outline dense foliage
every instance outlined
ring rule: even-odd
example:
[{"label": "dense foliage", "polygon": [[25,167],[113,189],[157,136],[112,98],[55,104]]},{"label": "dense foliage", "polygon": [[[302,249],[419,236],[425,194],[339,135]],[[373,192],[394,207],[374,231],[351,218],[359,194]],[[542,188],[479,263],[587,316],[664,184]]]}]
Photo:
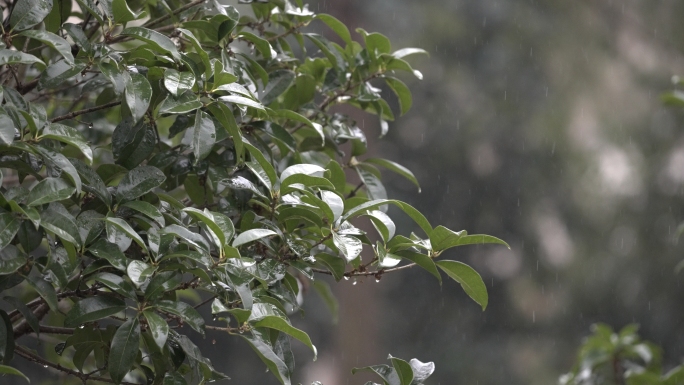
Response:
[{"label": "dense foliage", "polygon": [[[0,198],[0,288],[4,304],[0,314],[0,372],[24,376],[11,366],[15,355],[81,379],[117,383],[184,384],[226,379],[191,340],[206,333],[227,333],[246,340],[281,384],[289,384],[294,365],[290,337],[317,351],[306,333],[292,326],[287,315],[301,308],[303,287],[311,286],[332,302],[328,286],[314,276],[327,273],[338,280],[383,274],[418,265],[441,281],[440,269],[456,281],[484,310],[488,292],[478,273],[464,263],[438,259],[446,249],[461,245],[505,242],[493,237],[435,227],[418,211],[402,201],[388,199],[378,167],[395,172],[419,185],[411,171],[389,160],[366,156],[366,136],[351,118],[334,109],[344,103],[377,116],[384,135],[394,114],[376,85],[394,91],[400,114],[411,108],[411,92],[395,75],[402,72],[421,77],[403,58],[425,52],[411,47],[394,51],[385,35],[358,30],[361,43],[353,40],[346,26],[334,18],[285,1],[257,2],[241,15],[235,7],[214,0],[174,1],[77,0],[80,11],[68,0],[6,0],[0,54],[2,97],[0,112],[0,164],[4,176]],[[393,364],[369,367],[391,385],[419,384],[433,372],[435,365],[389,357]],[[394,206],[414,220],[423,234],[398,235],[387,207]],[[56,355],[40,354],[24,345],[27,337],[45,335]],[[339,44],[303,29],[314,22],[329,26]],[[370,235],[356,226],[366,217],[378,232]],[[204,307],[210,308],[212,320],[204,320]]]},{"label": "dense foliage", "polygon": [[633,324],[625,327],[616,334],[610,327],[604,324],[596,324],[592,326],[593,335],[587,338],[579,351],[576,364],[571,372],[561,377],[559,384],[564,385],[592,385],[599,384],[630,385],[672,385],[681,384],[684,380],[684,366],[678,366],[663,374],[661,352],[659,347],[647,341],[642,341],[637,334],[638,327]]}]

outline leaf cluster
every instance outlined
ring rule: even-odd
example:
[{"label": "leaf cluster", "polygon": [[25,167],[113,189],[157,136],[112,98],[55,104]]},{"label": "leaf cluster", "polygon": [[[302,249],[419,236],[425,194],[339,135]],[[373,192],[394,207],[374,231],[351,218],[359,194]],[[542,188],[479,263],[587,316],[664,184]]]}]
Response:
[{"label": "leaf cluster", "polygon": [[[399,74],[422,77],[405,59],[425,51],[413,48],[393,50],[388,37],[359,29],[355,41],[345,25],[330,15],[312,13],[304,4],[281,0],[253,3],[242,11],[214,0],[179,1],[77,0],[78,9],[68,0],[18,0],[5,2],[0,49],[0,167],[4,178],[0,198],[0,290],[11,311],[0,310],[0,356],[3,373],[21,375],[9,365],[15,354],[82,379],[116,383],[193,384],[225,379],[190,338],[207,332],[226,333],[246,341],[281,384],[289,384],[295,366],[289,343],[293,338],[317,353],[308,335],[290,324],[288,315],[301,308],[302,289],[309,282],[334,307],[329,287],[315,276],[326,273],[338,281],[359,276],[375,276],[419,265],[441,282],[440,269],[459,284],[484,310],[488,292],[478,273],[462,262],[439,259],[445,250],[462,245],[505,242],[487,235],[472,235],[433,225],[409,204],[388,198],[380,169],[397,173],[418,187],[418,179],[407,168],[390,160],[367,156],[367,136],[349,116],[336,112],[335,105],[346,104],[378,117],[384,136],[396,114],[404,114],[411,106],[411,94]],[[373,369],[391,384],[413,384],[425,368],[419,361],[408,363],[392,358],[394,369]],[[19,337],[49,333],[61,341],[54,346],[58,362],[25,348]],[[387,207],[394,206],[413,219],[424,234],[400,235]],[[336,35],[332,40],[306,30],[313,23],[325,25]],[[380,87],[395,93],[399,109],[393,112]],[[378,234],[368,234],[358,226],[367,217]],[[209,322],[202,313],[204,304],[210,306],[212,318]]]}]

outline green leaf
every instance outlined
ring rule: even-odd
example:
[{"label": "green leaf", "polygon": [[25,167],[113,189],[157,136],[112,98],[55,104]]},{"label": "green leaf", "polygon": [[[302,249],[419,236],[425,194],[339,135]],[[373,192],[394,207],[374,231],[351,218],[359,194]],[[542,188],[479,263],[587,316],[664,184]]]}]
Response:
[{"label": "green leaf", "polygon": [[242,31],[237,37],[245,40],[252,43],[265,59],[270,59],[274,58],[277,54],[268,41],[256,35],[249,32]]},{"label": "green leaf", "polygon": [[484,311],[488,303],[488,296],[486,287],[481,277],[476,271],[466,264],[457,261],[443,260],[436,262],[437,266],[446,273],[450,277],[459,283],[460,283],[466,293],[476,302],[481,306]]},{"label": "green leaf", "polygon": [[100,61],[98,66],[102,74],[106,78],[112,83],[114,90],[117,95],[120,95],[124,93],[127,80],[127,75],[128,73],[119,68],[115,62],[104,62]]},{"label": "green leaf", "polygon": [[81,237],[75,219],[62,204],[55,202],[51,202],[46,210],[41,213],[41,226],[47,230],[53,233],[62,239],[75,245],[80,247],[81,243]]},{"label": "green leaf", "polygon": [[136,20],[140,18],[145,16],[146,12],[141,12],[137,14],[130,9],[127,4],[126,0],[112,0],[112,8],[113,18],[116,23],[126,23],[130,21]]},{"label": "green leaf", "polygon": [[171,39],[161,33],[142,27],[130,27],[123,30],[120,35],[125,36],[129,36],[147,43],[156,51],[170,54],[176,61],[180,61],[181,59],[180,55],[175,45]]},{"label": "green leaf", "polygon": [[164,349],[165,344],[167,340],[169,331],[169,326],[167,322],[160,316],[152,310],[146,310],[142,312],[147,321],[148,326],[153,338],[155,343],[160,349]]},{"label": "green leaf", "polygon": [[288,70],[277,70],[270,73],[268,83],[262,92],[260,98],[263,105],[269,105],[287,90],[293,82],[295,78],[295,72]]},{"label": "green leaf", "polygon": [[180,96],[176,97],[171,94],[164,100],[159,108],[159,113],[178,114],[185,114],[202,107],[203,103],[199,99],[197,95],[190,90],[188,90],[181,94]]},{"label": "green leaf", "polygon": [[140,332],[140,325],[137,316],[123,323],[116,331],[112,339],[108,363],[108,370],[111,378],[116,384],[120,383],[133,366],[139,350]]},{"label": "green leaf", "polygon": [[140,288],[156,270],[155,266],[151,266],[144,262],[136,260],[132,260],[129,264],[126,270],[126,272],[133,283],[136,287]]},{"label": "green leaf", "polygon": [[213,103],[206,107],[211,113],[227,131],[232,138],[234,145],[236,155],[240,163],[244,158],[244,147],[241,133],[234,116],[229,107],[221,103]]},{"label": "green leaf", "polygon": [[298,174],[311,175],[317,173],[324,173],[325,169],[320,166],[312,164],[297,164],[291,166],[287,168],[281,173],[280,180],[282,182],[292,175]]},{"label": "green leaf", "polygon": [[462,237],[467,235],[467,232],[464,230],[457,232],[455,232],[441,225],[434,228],[432,232],[429,234],[430,240],[431,245],[433,250],[437,252],[456,246],[458,242]]},{"label": "green leaf", "polygon": [[[223,230],[215,221],[213,213],[207,210],[203,211],[195,208],[188,207],[182,210],[187,213],[195,219],[206,225],[216,236],[220,243],[218,246],[222,249],[227,243],[226,239],[226,235]],[[228,218],[228,222],[232,223]]]},{"label": "green leaf", "polygon": [[393,238],[396,230],[396,226],[392,220],[388,215],[381,211],[377,210],[370,210],[366,214],[371,220],[374,226],[383,239],[386,244],[389,240]]},{"label": "green leaf", "polygon": [[139,166],[128,172],[120,182],[117,188],[117,197],[120,202],[133,200],[151,191],[162,184],[166,179],[166,178],[163,172],[155,167],[151,166]]},{"label": "green leaf", "polygon": [[82,10],[86,10],[92,15],[93,15],[100,24],[103,25],[104,15],[100,9],[97,5],[97,3],[92,0],[76,0]]},{"label": "green leaf", "polygon": [[26,280],[31,287],[42,297],[49,306],[50,310],[54,311],[58,311],[58,299],[54,287],[40,276],[30,275],[26,277]]},{"label": "green leaf", "polygon": [[128,201],[121,205],[122,206],[130,208],[143,214],[157,222],[161,227],[165,227],[165,220],[163,216],[159,210],[153,205],[147,202],[143,201],[139,201]]},{"label": "green leaf", "polygon": [[110,289],[114,292],[119,294],[127,298],[137,301],[138,299],[136,294],[135,289],[131,283],[123,278],[117,275],[111,273],[105,272],[101,272],[96,274],[95,274],[90,277],[93,281],[98,282],[104,285]]},{"label": "green leaf", "polygon": [[14,140],[16,130],[14,122],[11,117],[7,114],[5,109],[0,108],[0,144],[11,144]]},{"label": "green leaf", "polygon": [[275,231],[267,229],[252,229],[244,232],[238,235],[233,241],[232,246],[234,247],[238,247],[242,245],[268,236],[277,235]]},{"label": "green leaf", "polygon": [[370,199],[375,200],[387,199],[387,193],[385,188],[379,178],[374,175],[368,167],[369,166],[364,167],[363,163],[355,167],[355,168],[360,178],[363,182],[366,189],[367,194]]},{"label": "green leaf", "polygon": [[162,300],[155,304],[156,307],[167,312],[180,316],[183,321],[200,334],[204,335],[205,322],[201,315],[190,305],[184,302],[178,301]]},{"label": "green leaf", "polygon": [[164,85],[167,90],[172,94],[177,97],[184,93],[186,91],[191,90],[195,82],[195,78],[192,72],[179,72],[174,69],[166,69],[164,73]]},{"label": "green leaf", "polygon": [[365,211],[372,210],[387,204],[392,204],[397,206],[400,208],[419,225],[424,232],[429,235],[432,231],[432,227],[422,213],[406,203],[399,201],[382,199],[380,200],[376,200],[365,202],[348,210],[338,221],[341,223],[361,214]]},{"label": "green leaf", "polygon": [[164,374],[163,382],[162,385],[187,385],[187,383],[185,379],[181,374],[177,372],[169,373],[168,372]]},{"label": "green leaf", "polygon": [[380,166],[384,167],[404,177],[413,183],[417,186],[420,193],[420,186],[417,179],[411,171],[405,167],[399,164],[389,160],[380,158],[370,158],[363,161],[363,163],[369,163]]},{"label": "green leaf", "polygon": [[13,245],[6,245],[4,248],[0,249],[0,278],[4,275],[13,274],[27,263],[27,259],[25,255],[20,252],[18,248]]},{"label": "green leaf", "polygon": [[315,347],[312,343],[309,336],[304,332],[290,325],[286,319],[276,316],[267,316],[252,324],[255,327],[264,327],[278,330],[291,336],[303,343],[313,351],[314,355],[314,362],[317,356],[317,351]]},{"label": "green leaf", "polygon": [[202,47],[201,43],[197,39],[192,32],[182,28],[175,29],[180,32],[185,38],[185,39],[189,40],[192,45],[195,49],[196,54],[199,56],[205,68],[205,77],[207,81],[213,74],[212,67],[207,53]]},{"label": "green leaf", "polygon": [[164,228],[161,232],[168,234],[172,234],[182,239],[188,244],[200,251],[208,252],[210,248],[204,237],[197,233],[191,231],[184,227],[177,225],[173,224]]},{"label": "green leaf", "polygon": [[9,296],[6,296],[2,298],[17,309],[22,315],[31,328],[36,334],[40,335],[40,329],[39,320],[30,308],[23,301],[18,298]]},{"label": "green leaf", "polygon": [[471,235],[467,235],[460,238],[454,243],[449,245],[448,247],[452,247],[465,245],[482,244],[498,244],[503,245],[510,249],[510,246],[504,241],[498,238],[489,235],[479,234],[473,234]]},{"label": "green leaf", "polygon": [[182,275],[179,274],[173,271],[165,271],[156,274],[150,281],[144,291],[144,296],[148,301],[153,300],[163,295],[164,293],[172,291],[182,282]]},{"label": "green leaf", "polygon": [[16,346],[14,336],[12,322],[8,315],[4,310],[0,310],[0,357],[3,363],[9,363],[13,358],[15,346]]},{"label": "green leaf", "polygon": [[12,367],[4,365],[0,365],[0,374],[5,375],[13,375],[23,377],[30,385],[30,381],[28,377],[18,370]]},{"label": "green leaf", "polygon": [[22,221],[20,217],[16,215],[11,213],[7,212],[0,214],[0,250],[1,250],[10,244],[10,243],[18,231],[21,225]]},{"label": "green leaf", "polygon": [[52,123],[44,126],[42,133],[41,138],[57,140],[75,147],[85,156],[89,164],[92,164],[93,158],[93,153],[88,143],[88,142],[78,130],[72,127],[56,123]]},{"label": "green leaf", "polygon": [[92,47],[80,24],[64,23],[62,26],[75,43],[86,52],[91,53],[92,51]]},{"label": "green leaf", "polygon": [[101,237],[93,244],[88,247],[88,251],[96,257],[107,260],[112,266],[121,271],[126,271],[127,265],[126,257],[116,245],[107,241]]},{"label": "green leaf", "polygon": [[195,156],[195,164],[209,155],[216,141],[216,130],[213,122],[207,114],[197,109],[195,116],[195,122],[193,128],[186,131],[185,137],[183,139],[183,143],[189,145]]},{"label": "green leaf", "polygon": [[51,164],[62,171],[62,176],[65,176],[75,185],[77,194],[81,194],[81,180],[76,169],[65,156],[60,153],[54,151],[40,146],[33,146],[32,148],[39,152],[43,156],[44,160]]},{"label": "green leaf", "polygon": [[9,25],[12,27],[10,31],[21,31],[30,28],[43,21],[51,11],[53,4],[53,0],[16,0],[11,16],[9,20]]},{"label": "green leaf", "polygon": [[352,374],[362,371],[370,371],[375,373],[379,375],[384,381],[386,385],[401,385],[401,382],[397,373],[395,369],[386,365],[376,365],[359,368],[352,368]]},{"label": "green leaf", "polygon": [[122,300],[114,297],[101,295],[97,296],[88,297],[77,302],[67,314],[64,320],[65,327],[76,327],[85,323],[96,321],[121,312],[126,308],[126,303]]},{"label": "green leaf", "polygon": [[403,82],[398,79],[391,77],[386,77],[385,80],[387,84],[397,96],[400,105],[400,109],[401,115],[405,114],[411,108],[412,104],[412,97],[411,93],[409,89]]},{"label": "green leaf", "polygon": [[435,367],[434,363],[430,362],[424,363],[414,358],[409,362],[413,372],[413,380],[411,385],[422,385],[424,381],[428,378],[434,373]]},{"label": "green leaf", "polygon": [[[328,206],[333,214],[333,218],[330,218],[331,222],[337,221],[343,213],[344,209],[344,201],[339,195],[334,192],[330,191],[321,190],[320,192],[321,198]],[[295,177],[303,177],[300,175],[298,176],[291,176],[288,180]],[[308,176],[306,178],[314,178]],[[320,178],[326,181],[327,179]],[[331,184],[330,188],[331,187],[335,188]]]},{"label": "green leaf", "polygon": [[362,242],[357,238],[351,236],[343,235],[339,235],[333,232],[333,240],[334,244],[338,249],[344,256],[348,263],[355,259],[359,256],[362,250]]},{"label": "green leaf", "polygon": [[322,21],[326,24],[348,45],[352,44],[352,41],[350,33],[346,25],[334,17],[330,15],[326,14],[318,14],[314,17]]},{"label": "green leaf", "polygon": [[401,359],[389,356],[391,361],[401,385],[411,385],[414,377],[413,369],[409,363]]},{"label": "green leaf", "polygon": [[242,96],[234,95],[230,95],[226,96],[222,96],[218,99],[225,103],[231,103],[240,105],[254,108],[265,111],[265,107],[260,103],[248,98]]},{"label": "green leaf", "polygon": [[43,67],[46,66],[44,62],[36,57],[30,54],[24,53],[20,51],[11,50],[5,49],[0,49],[0,65],[4,65],[9,64],[9,65],[18,64],[39,64]]},{"label": "green leaf", "polygon": [[291,385],[289,369],[283,361],[273,350],[271,346],[259,338],[252,335],[239,335],[245,339],[277,379],[284,385]]},{"label": "green leaf", "polygon": [[131,113],[134,123],[138,122],[146,113],[152,97],[152,89],[146,77],[137,73],[130,73],[125,85],[125,92],[124,92],[126,104]]},{"label": "green leaf", "polygon": [[46,31],[36,30],[27,30],[19,34],[39,41],[56,50],[64,59],[68,63],[72,65],[74,64],[74,58],[71,52],[71,47],[67,41],[55,34]]},{"label": "green leaf", "polygon": [[109,223],[118,229],[122,231],[129,237],[135,241],[145,252],[148,252],[147,246],[143,240],[137,232],[131,228],[129,224],[124,220],[120,218],[108,217],[104,220]]},{"label": "green leaf", "polygon": [[423,54],[429,56],[428,52],[422,49],[416,48],[403,48],[405,49],[400,49],[392,53],[392,56],[398,59],[402,59],[407,56],[412,55],[419,54]]},{"label": "green leaf", "polygon": [[416,264],[427,271],[431,274],[436,277],[441,286],[442,281],[441,276],[435,264],[434,260],[427,255],[410,250],[403,250],[395,253],[395,254],[412,262]]},{"label": "green leaf", "polygon": [[53,178],[49,177],[44,179],[34,186],[29,193],[28,197],[26,199],[26,204],[29,206],[37,206],[55,201],[67,199],[73,195],[76,191],[75,187],[60,178]]},{"label": "green leaf", "polygon": [[311,122],[311,121],[307,118],[294,111],[286,109],[283,109],[275,111],[275,115],[286,119],[295,121],[303,124],[311,128],[317,132],[320,136],[322,141],[322,145],[326,144],[325,143],[325,136],[323,132],[321,124]]},{"label": "green leaf", "polygon": [[275,170],[273,166],[265,157],[261,151],[246,141],[244,141],[244,145],[252,157],[261,167],[263,171],[267,176],[267,180],[262,179],[262,181],[270,191],[278,180]]},{"label": "green leaf", "polygon": [[385,36],[381,34],[376,32],[372,33],[368,33],[360,28],[358,28],[355,30],[363,36],[368,52],[373,57],[382,54],[389,54],[391,50],[391,43],[389,39]]}]

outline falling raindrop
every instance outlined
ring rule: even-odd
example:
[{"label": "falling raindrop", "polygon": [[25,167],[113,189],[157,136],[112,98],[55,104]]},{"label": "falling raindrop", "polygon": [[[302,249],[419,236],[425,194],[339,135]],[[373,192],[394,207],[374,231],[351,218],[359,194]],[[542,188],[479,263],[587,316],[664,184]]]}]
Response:
[{"label": "falling raindrop", "polygon": [[48,365],[43,365],[44,368],[48,368]]},{"label": "falling raindrop", "polygon": [[346,280],[349,280],[349,277],[348,276],[344,276],[345,281]]},{"label": "falling raindrop", "polygon": [[379,281],[381,280],[376,278],[375,281],[377,283],[381,282]]},{"label": "falling raindrop", "polygon": [[357,285],[358,281],[355,279],[354,278],[353,285]]}]

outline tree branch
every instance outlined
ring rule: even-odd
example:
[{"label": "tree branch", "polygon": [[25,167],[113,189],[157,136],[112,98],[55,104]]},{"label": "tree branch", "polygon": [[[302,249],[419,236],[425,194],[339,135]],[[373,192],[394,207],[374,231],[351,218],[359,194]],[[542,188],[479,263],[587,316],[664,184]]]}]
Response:
[{"label": "tree branch", "polygon": [[[85,384],[88,380],[101,381],[101,382],[114,383],[114,381],[110,379],[101,377],[93,376],[63,367],[59,364],[56,364],[34,354],[20,346],[15,346],[15,353],[20,356],[30,361],[46,367],[50,367],[78,378]],[[125,382],[121,382],[120,385],[140,385],[140,384]]]},{"label": "tree branch", "polygon": [[[374,276],[378,274],[383,274],[401,270],[409,268],[416,266],[416,263],[412,263],[405,265],[388,269],[384,269],[372,271],[363,271],[365,272],[357,271],[352,271],[344,273],[345,278],[346,277],[371,276]],[[332,275],[331,271],[316,268],[312,268],[312,271],[323,274]]]},{"label": "tree branch", "polygon": [[149,21],[141,26],[143,27],[148,28],[163,22],[175,15],[180,13],[197,5],[204,3],[205,0],[196,0],[192,2],[175,10],[172,12],[158,18],[154,20]]},{"label": "tree branch", "polygon": [[116,101],[108,103],[102,105],[89,108],[77,111],[72,112],[68,114],[57,117],[52,119],[51,122],[54,123],[59,121],[71,119],[77,116],[104,109],[119,105],[121,104],[121,101]]}]

